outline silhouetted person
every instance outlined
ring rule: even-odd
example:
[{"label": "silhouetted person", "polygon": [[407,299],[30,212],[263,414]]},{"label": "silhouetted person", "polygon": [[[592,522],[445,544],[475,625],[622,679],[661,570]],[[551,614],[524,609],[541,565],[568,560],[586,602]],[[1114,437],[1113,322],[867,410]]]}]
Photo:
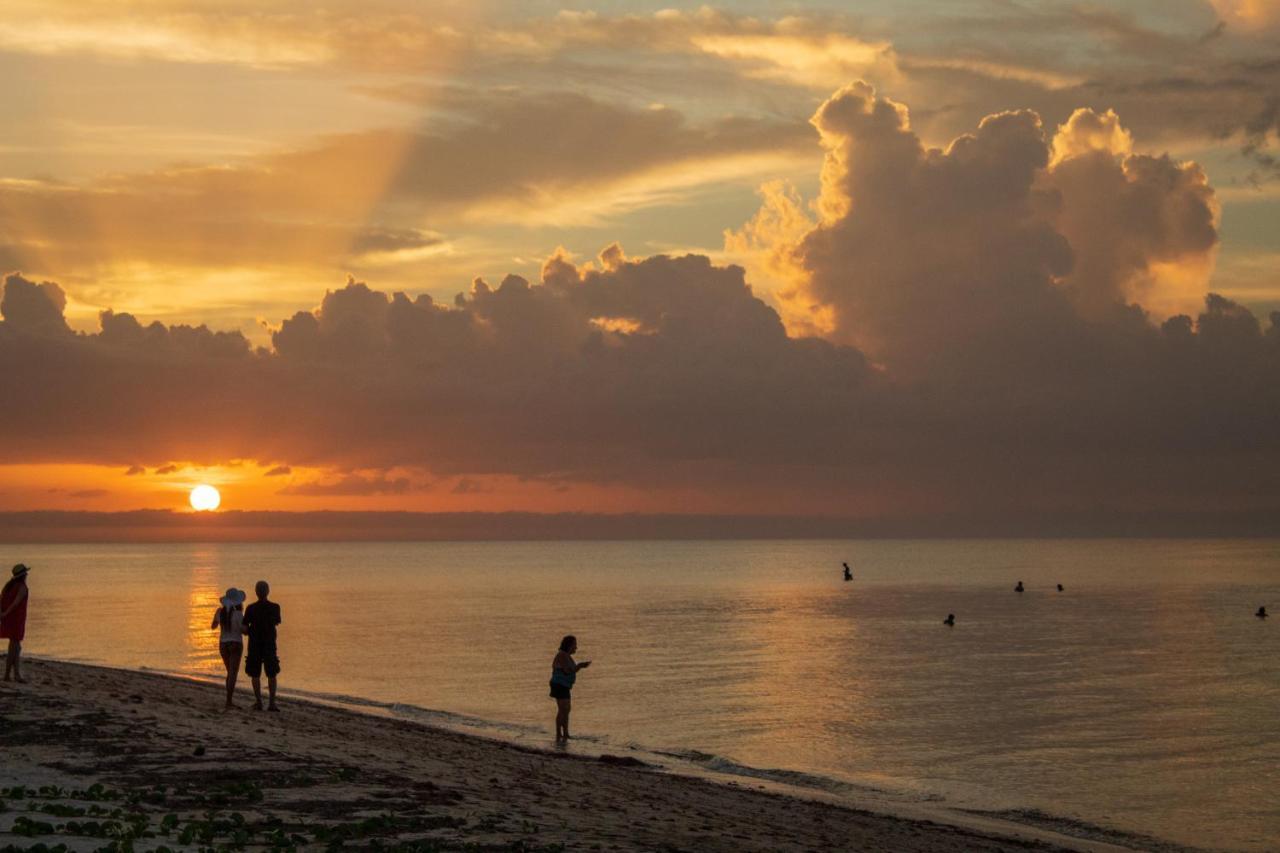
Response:
[{"label": "silhouetted person", "polygon": [[258,600],[246,608],[242,621],[242,629],[249,639],[246,661],[246,673],[251,677],[255,698],[254,710],[262,710],[261,687],[260,680],[261,672],[265,668],[268,679],[269,698],[268,711],[279,711],[276,702],[277,679],[280,669],[277,646],[277,626],[282,623],[280,605],[268,600],[270,588],[266,581],[260,581],[254,586]]},{"label": "silhouetted person", "polygon": [[19,683],[25,683],[20,670],[21,644],[25,636],[25,628],[29,595],[26,579],[30,569],[23,564],[18,564],[13,567],[11,577],[0,591],[0,638],[7,638],[8,642],[4,678],[4,682],[15,681]]},{"label": "silhouetted person", "polygon": [[553,661],[553,668],[550,683],[550,696],[556,699],[558,709],[555,721],[556,729],[556,741],[570,739],[569,728],[569,718],[571,710],[571,691],[576,679],[576,673],[590,665],[590,661],[575,662],[572,656],[577,650],[576,636],[567,635],[562,640],[558,651]]},{"label": "silhouetted person", "polygon": [[226,670],[226,710],[234,709],[233,697],[243,650],[243,637],[242,624],[244,615],[242,605],[246,598],[245,592],[234,587],[228,589],[220,600],[220,604],[213,617],[211,628],[220,629],[219,651]]},{"label": "silhouetted person", "polygon": [[1268,614],[1265,606],[1260,606],[1258,610],[1255,614],[1257,618],[1262,619],[1266,619],[1268,616]]},{"label": "silhouetted person", "polygon": [[949,613],[943,623],[944,625],[951,626],[955,626],[955,618],[954,614]]},{"label": "silhouetted person", "polygon": [[843,566],[843,579],[847,582],[852,580],[852,575],[851,570],[847,562],[846,562],[842,564]]},{"label": "silhouetted person", "polygon": [[1015,591],[1020,593],[1024,591],[1024,586],[1022,581],[1018,581],[1015,587]]},{"label": "silhouetted person", "polygon": [[1057,584],[1057,591],[1061,592],[1064,591],[1064,587],[1061,583]]}]

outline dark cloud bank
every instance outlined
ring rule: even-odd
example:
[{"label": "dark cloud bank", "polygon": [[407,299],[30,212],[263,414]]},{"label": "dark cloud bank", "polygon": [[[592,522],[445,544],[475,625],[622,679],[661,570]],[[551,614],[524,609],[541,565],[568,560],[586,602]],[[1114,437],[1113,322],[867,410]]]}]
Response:
[{"label": "dark cloud bank", "polygon": [[[0,463],[82,461],[127,465],[248,458],[283,465],[370,469],[417,466],[432,476],[512,475],[537,480],[703,490],[730,512],[792,518],[795,532],[903,533],[1276,532],[1280,501],[1280,316],[1263,323],[1239,305],[1210,294],[1199,313],[1158,320],[1140,305],[1167,286],[1168,271],[1204,263],[1217,241],[1214,196],[1196,167],[1118,150],[1114,117],[1082,112],[1054,136],[1029,112],[997,114],[944,151],[925,149],[910,129],[905,110],[858,84],[833,95],[814,118],[827,150],[820,221],[798,241],[775,247],[799,277],[792,297],[835,319],[825,337],[789,337],[776,311],[752,293],[741,269],[696,256],[627,259],[615,245],[590,266],[552,257],[535,284],[512,275],[495,286],[479,280],[451,306],[378,291],[354,280],[281,324],[269,349],[254,350],[240,334],[140,322],[128,314],[103,313],[98,334],[73,334],[62,320],[62,289],[13,274],[4,281],[0,384],[7,415],[0,424]],[[406,491],[410,484],[388,479],[387,493]],[[736,523],[717,522],[706,530],[733,531]]]}]

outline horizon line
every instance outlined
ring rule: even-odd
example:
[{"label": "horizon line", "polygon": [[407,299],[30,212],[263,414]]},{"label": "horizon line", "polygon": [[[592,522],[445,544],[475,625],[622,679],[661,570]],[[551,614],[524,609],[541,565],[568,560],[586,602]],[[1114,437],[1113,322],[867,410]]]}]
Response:
[{"label": "horizon line", "polygon": [[111,511],[53,509],[0,511],[0,544],[59,543],[329,541],[487,541],[716,540],[907,538],[919,539],[984,538],[1280,538],[1280,514],[1262,510],[1210,512],[1130,511],[1097,508],[1083,511],[1033,514],[1000,511],[871,517],[770,514],[602,512],[570,511],[546,513],[524,510],[427,512],[408,510],[224,510],[202,512],[168,509],[142,509]]}]

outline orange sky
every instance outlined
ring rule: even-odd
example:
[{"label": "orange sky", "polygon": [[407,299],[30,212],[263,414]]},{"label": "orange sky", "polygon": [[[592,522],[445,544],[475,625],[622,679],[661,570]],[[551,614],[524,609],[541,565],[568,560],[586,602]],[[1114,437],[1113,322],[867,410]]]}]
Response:
[{"label": "orange sky", "polygon": [[215,484],[227,509],[498,510],[890,515],[978,506],[1268,507],[1280,502],[1274,441],[1280,215],[1274,56],[1280,5],[1272,0],[1123,0],[1098,9],[1068,2],[865,2],[854,17],[835,1],[784,16],[772,4],[483,2],[209,3],[198,0],[10,0],[0,23],[0,280],[0,382],[9,415],[0,430],[0,510],[183,508],[194,484]]}]

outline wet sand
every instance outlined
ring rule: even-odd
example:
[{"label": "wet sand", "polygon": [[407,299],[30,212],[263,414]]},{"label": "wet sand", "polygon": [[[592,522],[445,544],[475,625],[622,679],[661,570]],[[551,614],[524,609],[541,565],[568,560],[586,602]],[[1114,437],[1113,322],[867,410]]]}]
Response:
[{"label": "wet sand", "polygon": [[282,701],[283,714],[248,711],[250,695],[240,696],[241,711],[223,712],[219,687],[182,678],[43,660],[23,661],[29,684],[0,686],[0,847],[65,844],[70,850],[96,850],[115,840],[145,851],[159,848],[327,849],[336,844],[365,849],[467,850],[934,851],[1115,850],[1118,846],[983,816],[951,823],[878,813],[736,785],[691,778],[627,763],[635,759],[588,758],[532,749],[414,723],[292,699]]}]

